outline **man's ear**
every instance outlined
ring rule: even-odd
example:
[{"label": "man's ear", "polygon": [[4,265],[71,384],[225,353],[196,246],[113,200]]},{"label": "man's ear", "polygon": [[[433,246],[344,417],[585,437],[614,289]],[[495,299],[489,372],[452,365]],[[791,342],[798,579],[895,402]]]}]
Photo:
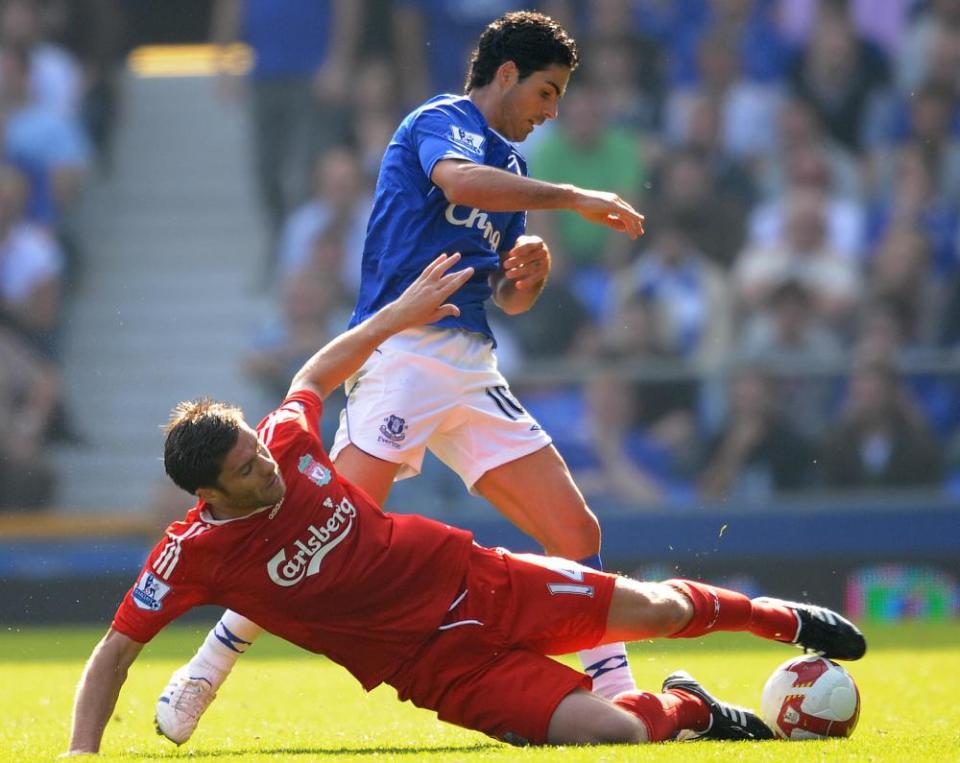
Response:
[{"label": "man's ear", "polygon": [[511,60],[507,60],[497,68],[496,79],[501,86],[510,86],[519,82],[519,70],[516,64]]},{"label": "man's ear", "polygon": [[215,503],[223,498],[223,493],[219,490],[215,488],[202,487],[197,489],[196,493],[197,497],[204,501],[206,503]]}]

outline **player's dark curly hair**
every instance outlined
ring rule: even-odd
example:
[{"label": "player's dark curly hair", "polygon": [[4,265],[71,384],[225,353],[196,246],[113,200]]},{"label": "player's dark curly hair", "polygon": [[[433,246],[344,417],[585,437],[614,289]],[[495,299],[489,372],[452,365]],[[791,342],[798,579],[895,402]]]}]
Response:
[{"label": "player's dark curly hair", "polygon": [[243,414],[239,407],[207,398],[182,402],[173,407],[169,421],[164,428],[165,435],[164,462],[166,472],[177,486],[193,495],[201,487],[220,488],[219,477],[225,457],[238,441]]},{"label": "player's dark curly hair", "polygon": [[534,72],[556,64],[575,69],[579,62],[578,50],[575,42],[558,22],[545,15],[530,11],[509,12],[489,24],[480,36],[477,47],[472,54],[465,83],[466,93],[491,83],[497,70],[504,62],[512,61],[517,65],[521,81]]}]

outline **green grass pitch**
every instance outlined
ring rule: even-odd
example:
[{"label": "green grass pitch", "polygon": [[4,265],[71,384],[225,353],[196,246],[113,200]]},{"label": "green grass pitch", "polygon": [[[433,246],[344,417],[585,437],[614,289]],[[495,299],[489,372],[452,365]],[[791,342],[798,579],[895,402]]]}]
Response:
[{"label": "green grass pitch", "polygon": [[[340,667],[271,638],[263,638],[239,665],[189,743],[180,749],[155,735],[152,724],[154,701],[169,675],[197,646],[203,630],[195,627],[170,628],[149,645],[133,667],[105,736],[101,758],[135,760],[204,759],[230,761],[322,760],[475,761],[716,761],[880,761],[960,761],[960,624],[866,627],[871,649],[862,661],[848,665],[862,692],[860,724],[851,739],[820,742],[719,743],[715,742],[673,743],[649,746],[642,751],[629,747],[515,749],[441,722],[431,713],[398,702],[393,691],[385,686],[368,695]],[[103,630],[90,628],[4,629],[0,634],[0,761],[51,760],[66,748],[73,691],[86,657]],[[797,652],[745,636],[724,634],[692,642],[641,643],[631,648],[632,667],[641,687],[656,689],[667,672],[685,667],[723,698],[756,707],[763,683],[774,666]]]}]

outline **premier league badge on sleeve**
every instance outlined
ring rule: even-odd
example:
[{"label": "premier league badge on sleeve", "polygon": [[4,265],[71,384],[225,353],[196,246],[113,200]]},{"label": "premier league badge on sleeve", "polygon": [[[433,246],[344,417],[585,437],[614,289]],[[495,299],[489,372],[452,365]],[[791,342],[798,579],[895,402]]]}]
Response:
[{"label": "premier league badge on sleeve", "polygon": [[159,579],[151,572],[147,571],[142,575],[133,591],[134,602],[139,608],[158,612],[162,607],[162,600],[170,590],[170,586]]},{"label": "premier league badge on sleeve", "polygon": [[479,155],[483,155],[484,136],[464,130],[458,126],[452,124],[451,129],[453,142],[474,154]]}]

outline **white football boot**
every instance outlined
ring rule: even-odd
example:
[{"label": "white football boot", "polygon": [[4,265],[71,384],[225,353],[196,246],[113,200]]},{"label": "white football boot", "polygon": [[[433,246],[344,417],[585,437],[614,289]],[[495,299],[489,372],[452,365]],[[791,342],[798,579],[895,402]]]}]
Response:
[{"label": "white football boot", "polygon": [[216,689],[222,681],[222,676],[213,679],[198,675],[191,675],[186,665],[175,672],[157,702],[155,714],[156,732],[178,745],[185,743],[195,730],[201,717],[216,696]]}]

